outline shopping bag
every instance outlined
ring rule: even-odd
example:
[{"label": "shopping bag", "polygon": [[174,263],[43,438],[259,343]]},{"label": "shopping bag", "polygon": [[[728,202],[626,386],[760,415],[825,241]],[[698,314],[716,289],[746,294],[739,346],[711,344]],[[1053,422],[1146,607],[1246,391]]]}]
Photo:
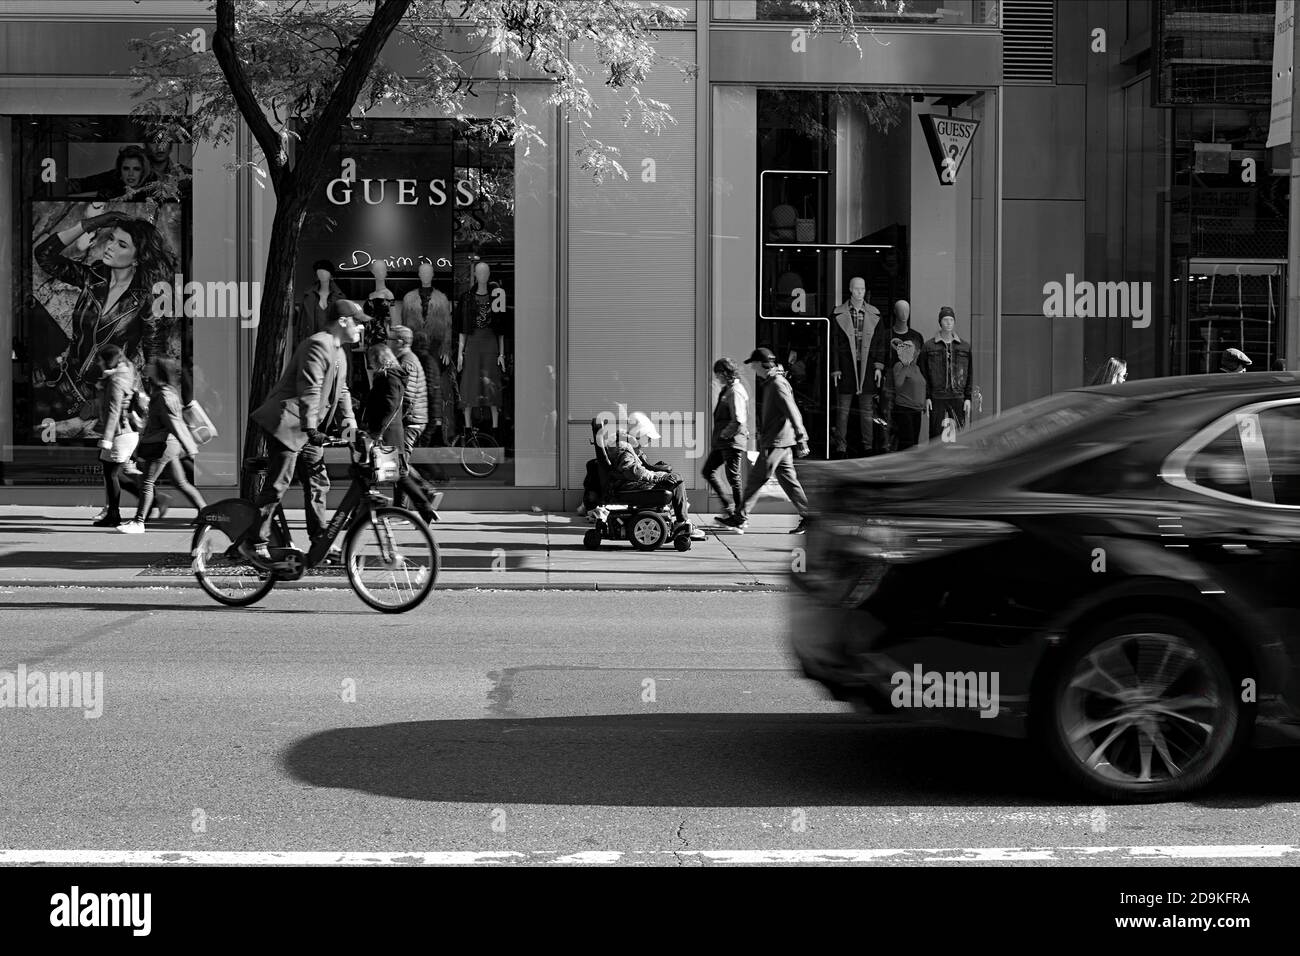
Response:
[{"label": "shopping bag", "polygon": [[207,414],[197,401],[192,401],[182,410],[182,418],[189,429],[196,444],[203,445],[218,437],[218,432]]}]

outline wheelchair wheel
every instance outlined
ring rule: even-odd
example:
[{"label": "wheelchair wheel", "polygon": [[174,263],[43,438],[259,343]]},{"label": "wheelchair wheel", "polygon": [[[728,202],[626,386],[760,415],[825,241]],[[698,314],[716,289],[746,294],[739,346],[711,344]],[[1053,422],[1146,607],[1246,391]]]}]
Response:
[{"label": "wheelchair wheel", "polygon": [[583,541],[584,547],[590,550],[599,550],[601,546],[602,538],[600,531],[595,528],[591,528],[584,535]]},{"label": "wheelchair wheel", "polygon": [[668,523],[659,512],[644,511],[636,514],[629,523],[628,538],[635,549],[648,552],[659,549],[669,537]]}]

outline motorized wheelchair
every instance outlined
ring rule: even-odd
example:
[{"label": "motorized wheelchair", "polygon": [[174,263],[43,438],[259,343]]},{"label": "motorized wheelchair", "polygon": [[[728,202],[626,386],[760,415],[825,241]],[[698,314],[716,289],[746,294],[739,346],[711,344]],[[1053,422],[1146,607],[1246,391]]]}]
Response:
[{"label": "motorized wheelchair", "polygon": [[676,534],[671,533],[676,520],[671,506],[672,490],[663,488],[640,491],[618,492],[613,490],[611,452],[606,442],[608,424],[594,418],[592,422],[595,470],[599,485],[597,500],[588,512],[595,525],[584,534],[583,544],[587,549],[598,550],[604,540],[627,540],[635,549],[647,552],[657,550],[670,538],[677,551],[688,551],[692,548],[691,525]]}]

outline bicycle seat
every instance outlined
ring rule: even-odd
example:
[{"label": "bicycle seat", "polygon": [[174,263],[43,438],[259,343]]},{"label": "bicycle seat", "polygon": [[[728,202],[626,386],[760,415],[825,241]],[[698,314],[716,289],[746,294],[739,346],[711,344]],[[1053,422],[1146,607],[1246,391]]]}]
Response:
[{"label": "bicycle seat", "polygon": [[258,473],[266,472],[269,467],[269,457],[250,457],[244,459],[243,464],[244,469],[249,472]]}]

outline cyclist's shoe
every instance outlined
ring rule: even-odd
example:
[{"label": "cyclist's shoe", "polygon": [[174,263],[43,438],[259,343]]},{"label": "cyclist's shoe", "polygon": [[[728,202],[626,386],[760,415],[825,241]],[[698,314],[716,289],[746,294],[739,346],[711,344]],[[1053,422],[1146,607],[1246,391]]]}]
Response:
[{"label": "cyclist's shoe", "polygon": [[343,562],[343,553],[341,548],[335,547],[330,549],[321,561],[322,565],[342,566]]},{"label": "cyclist's shoe", "polygon": [[266,544],[255,544],[245,541],[239,544],[238,551],[240,555],[258,565],[269,566],[273,564],[273,559]]},{"label": "cyclist's shoe", "polygon": [[809,525],[809,518],[805,516],[800,519],[796,527],[787,532],[790,534],[805,534]]}]

